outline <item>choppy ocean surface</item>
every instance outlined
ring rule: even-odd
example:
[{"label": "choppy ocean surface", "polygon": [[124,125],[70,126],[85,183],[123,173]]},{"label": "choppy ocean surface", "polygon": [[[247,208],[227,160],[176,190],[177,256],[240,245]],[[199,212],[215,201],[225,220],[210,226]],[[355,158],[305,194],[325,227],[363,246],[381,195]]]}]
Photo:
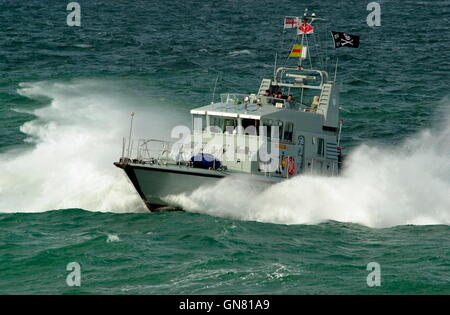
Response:
[{"label": "choppy ocean surface", "polygon": [[[450,182],[449,1],[379,1],[382,10],[381,27],[367,27],[367,1],[232,1],[79,1],[82,12],[81,27],[67,27],[66,1],[2,1],[0,10],[0,294],[190,294],[375,294],[450,293]],[[135,112],[135,137],[166,137],[173,125],[190,123],[189,109],[209,103],[217,76],[217,92],[255,92],[262,78],[272,75],[274,55],[279,45],[284,15],[301,15],[305,6],[328,18],[322,28],[361,35],[361,48],[333,50],[326,32],[328,56],[339,56],[343,129],[343,145],[348,156],[346,170],[341,178],[298,177],[262,192],[241,183],[227,182],[172,199],[188,211],[149,214],[125,177],[112,163],[121,155],[122,137],[127,136],[130,111]],[[77,261],[81,267],[81,287],[68,287],[66,265]],[[370,261],[381,265],[381,287],[369,287],[366,281]],[[328,63],[333,70],[334,59]]]}]

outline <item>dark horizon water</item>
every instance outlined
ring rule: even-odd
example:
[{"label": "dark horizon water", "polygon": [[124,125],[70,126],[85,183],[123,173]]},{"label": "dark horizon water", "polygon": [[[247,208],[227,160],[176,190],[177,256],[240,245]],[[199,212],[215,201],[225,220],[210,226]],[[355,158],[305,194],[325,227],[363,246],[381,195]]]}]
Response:
[{"label": "dark horizon water", "polygon": [[[122,138],[128,134],[129,112],[135,112],[135,137],[166,137],[173,125],[190,123],[189,110],[210,103],[215,80],[219,76],[217,92],[256,92],[262,78],[272,76],[274,56],[282,36],[282,18],[287,15],[302,15],[304,7],[296,1],[132,1],[79,1],[82,11],[81,27],[67,27],[66,1],[0,1],[0,271],[0,294],[450,294],[450,174],[449,25],[450,1],[381,1],[381,27],[367,27],[367,1],[309,1],[308,8],[329,19],[323,23],[322,44],[330,58],[327,66],[331,74],[337,55],[339,59],[338,81],[342,84],[340,104],[344,124],[342,142],[349,159],[343,177],[332,179],[309,176],[294,179],[261,193],[235,182],[200,190],[189,196],[174,196],[187,212],[149,214],[125,177],[112,163],[121,155]],[[344,31],[361,36],[360,49],[332,49],[329,30]],[[68,287],[66,265],[72,261],[81,264],[81,287]],[[381,287],[368,287],[366,266],[372,261],[381,264]]]}]

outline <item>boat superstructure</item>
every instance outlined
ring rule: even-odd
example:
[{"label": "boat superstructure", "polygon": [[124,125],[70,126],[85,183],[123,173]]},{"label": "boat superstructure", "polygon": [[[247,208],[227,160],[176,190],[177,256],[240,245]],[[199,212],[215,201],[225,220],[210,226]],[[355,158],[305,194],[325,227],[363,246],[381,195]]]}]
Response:
[{"label": "boat superstructure", "polygon": [[[338,175],[341,167],[341,152],[339,141],[342,122],[339,117],[339,92],[335,74],[332,79],[324,68],[315,69],[304,66],[308,54],[304,43],[309,31],[307,27],[298,37],[299,45],[294,45],[289,54],[299,56],[293,63],[275,67],[273,77],[262,79],[259,89],[253,93],[238,94],[234,93],[221,94],[219,100],[205,106],[195,108],[190,111],[192,118],[191,129],[182,128],[176,133],[183,136],[175,141],[164,141],[156,139],[139,140],[134,147],[128,139],[128,152],[124,149],[127,145],[124,140],[122,157],[115,165],[123,169],[150,210],[157,210],[166,205],[165,196],[183,193],[188,193],[203,186],[213,184],[225,177],[236,175],[246,175],[249,180],[261,182],[268,185],[306,174]],[[307,25],[319,19],[314,15],[308,16],[306,10],[304,16],[296,19],[296,28]]]}]

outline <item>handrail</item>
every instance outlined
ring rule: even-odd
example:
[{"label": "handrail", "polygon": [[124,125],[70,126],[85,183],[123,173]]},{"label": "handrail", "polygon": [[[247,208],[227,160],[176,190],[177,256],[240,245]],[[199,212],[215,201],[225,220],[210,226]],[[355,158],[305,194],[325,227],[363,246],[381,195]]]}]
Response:
[{"label": "handrail", "polygon": [[[320,86],[324,83],[328,81],[328,74],[326,71],[311,69],[300,69],[293,67],[279,67],[276,72],[275,77],[274,83],[278,83],[278,81],[282,83],[282,77],[284,72],[289,71],[304,72],[315,73],[319,74],[321,78],[321,82]],[[278,76],[279,76],[279,80],[278,80]]]}]

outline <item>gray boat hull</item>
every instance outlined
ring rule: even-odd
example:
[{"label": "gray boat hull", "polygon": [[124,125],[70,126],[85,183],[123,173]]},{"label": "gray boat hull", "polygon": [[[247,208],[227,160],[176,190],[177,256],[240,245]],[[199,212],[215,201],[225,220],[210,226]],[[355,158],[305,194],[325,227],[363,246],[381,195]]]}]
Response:
[{"label": "gray boat hull", "polygon": [[162,199],[166,196],[192,192],[201,186],[208,185],[213,185],[226,176],[226,174],[214,170],[196,169],[173,165],[167,166],[154,164],[150,165],[146,164],[142,165],[129,163],[122,163],[118,162],[113,164],[124,170],[127,176],[130,180],[138,193],[150,211],[155,212],[163,210],[182,210],[178,209],[167,208],[167,203]]}]

